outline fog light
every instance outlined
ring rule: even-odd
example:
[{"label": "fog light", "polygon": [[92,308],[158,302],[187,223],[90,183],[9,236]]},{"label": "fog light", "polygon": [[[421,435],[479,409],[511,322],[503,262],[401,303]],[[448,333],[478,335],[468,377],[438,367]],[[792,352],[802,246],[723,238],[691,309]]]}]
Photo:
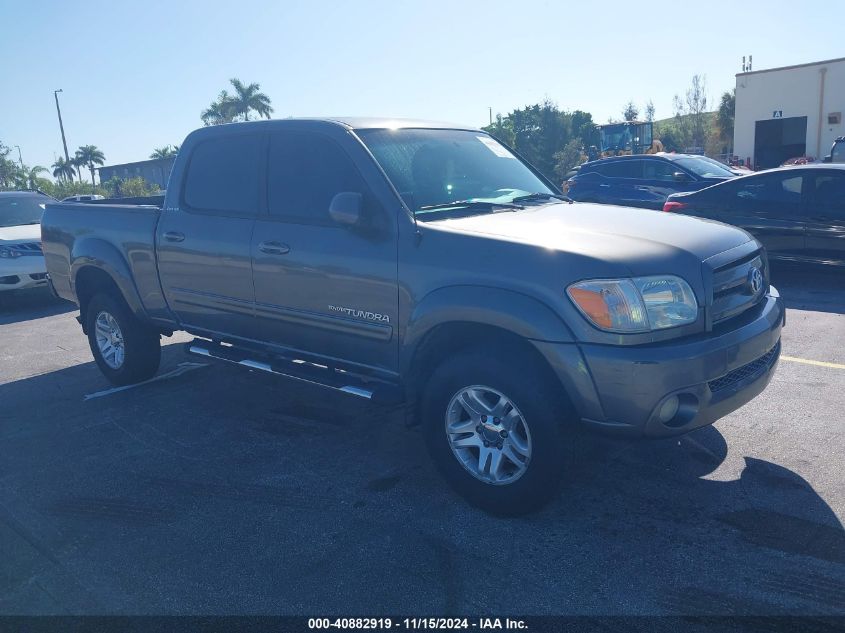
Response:
[{"label": "fog light", "polygon": [[678,412],[680,404],[677,396],[670,396],[661,406],[658,413],[658,418],[662,423],[666,423],[673,419]]}]

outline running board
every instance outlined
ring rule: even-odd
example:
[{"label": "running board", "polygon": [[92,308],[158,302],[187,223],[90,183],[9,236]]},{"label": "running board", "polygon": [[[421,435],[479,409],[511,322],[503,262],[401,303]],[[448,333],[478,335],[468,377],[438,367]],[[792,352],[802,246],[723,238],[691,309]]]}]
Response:
[{"label": "running board", "polygon": [[243,350],[233,346],[225,346],[214,342],[198,339],[184,345],[188,353],[221,361],[334,390],[372,401],[388,403],[401,402],[400,391],[396,385],[374,380],[363,381],[353,374],[300,360],[291,360],[269,356],[260,360],[248,356],[251,350]]}]

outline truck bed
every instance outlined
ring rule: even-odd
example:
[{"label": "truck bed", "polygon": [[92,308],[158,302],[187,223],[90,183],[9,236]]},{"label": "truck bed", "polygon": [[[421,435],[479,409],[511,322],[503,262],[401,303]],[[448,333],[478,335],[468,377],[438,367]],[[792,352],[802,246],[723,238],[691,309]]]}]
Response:
[{"label": "truck bed", "polygon": [[107,270],[120,286],[124,284],[137,296],[144,311],[153,312],[166,308],[158,279],[155,254],[155,232],[161,207],[153,204],[116,204],[112,201],[99,201],[95,203],[58,203],[46,205],[41,224],[44,256],[53,289],[60,297],[73,301],[77,300],[74,290],[76,277],[82,268],[88,266]]}]

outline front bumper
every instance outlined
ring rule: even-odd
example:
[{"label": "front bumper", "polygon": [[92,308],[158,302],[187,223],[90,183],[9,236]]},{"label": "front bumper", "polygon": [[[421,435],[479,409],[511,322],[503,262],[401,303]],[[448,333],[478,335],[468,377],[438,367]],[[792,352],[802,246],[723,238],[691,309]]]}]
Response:
[{"label": "front bumper", "polygon": [[42,255],[26,256],[0,260],[0,292],[37,287],[47,285],[47,277],[45,261]]},{"label": "front bumper", "polygon": [[[550,343],[535,343],[557,371],[583,422],[592,428],[618,435],[662,437],[681,434],[712,423],[750,401],[764,390],[774,373],[780,354],[780,337],[785,315],[785,306],[776,289],[772,288],[765,300],[734,329],[706,334],[689,341],[669,341],[654,345],[628,346],[595,345],[591,344],[562,346]],[[677,398],[678,412],[667,420],[661,419],[661,409],[671,398]],[[663,411],[671,412],[673,408],[670,403]]]}]

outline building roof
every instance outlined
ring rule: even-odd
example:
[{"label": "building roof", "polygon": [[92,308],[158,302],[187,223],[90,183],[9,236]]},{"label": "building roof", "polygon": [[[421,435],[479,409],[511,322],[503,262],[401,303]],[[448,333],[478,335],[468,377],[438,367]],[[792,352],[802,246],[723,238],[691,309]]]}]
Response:
[{"label": "building roof", "polygon": [[97,170],[106,169],[136,167],[148,165],[152,166],[161,164],[162,163],[175,160],[175,155],[167,158],[151,159],[120,164],[106,165],[96,168]]},{"label": "building roof", "polygon": [[742,76],[753,75],[771,72],[790,70],[794,69],[828,64],[841,62],[845,62],[845,57],[794,65],[759,70],[755,71],[742,72],[736,74],[737,77]]}]

